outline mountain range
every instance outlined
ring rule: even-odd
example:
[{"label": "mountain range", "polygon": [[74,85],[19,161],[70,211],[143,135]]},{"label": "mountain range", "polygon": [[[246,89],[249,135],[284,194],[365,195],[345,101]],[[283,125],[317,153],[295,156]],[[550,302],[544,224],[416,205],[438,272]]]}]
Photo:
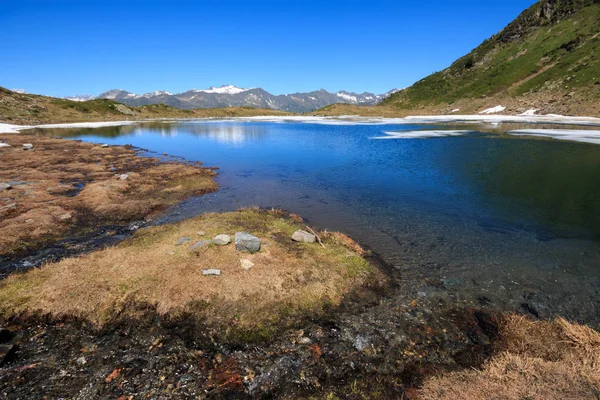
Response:
[{"label": "mountain range", "polygon": [[[339,91],[334,94],[323,89],[316,91],[304,93],[296,93],[284,95],[274,95],[260,88],[241,88],[229,85],[200,90],[194,89],[175,94],[161,90],[141,95],[118,89],[113,89],[100,94],[97,98],[110,99],[131,106],[140,106],[154,104],[161,104],[183,109],[238,107],[247,107],[264,108],[292,112],[309,112],[334,103],[344,103],[356,105],[376,105],[395,90],[379,95],[366,92],[360,94],[346,91]],[[66,99],[83,101],[90,100],[90,96],[73,96]]]}]

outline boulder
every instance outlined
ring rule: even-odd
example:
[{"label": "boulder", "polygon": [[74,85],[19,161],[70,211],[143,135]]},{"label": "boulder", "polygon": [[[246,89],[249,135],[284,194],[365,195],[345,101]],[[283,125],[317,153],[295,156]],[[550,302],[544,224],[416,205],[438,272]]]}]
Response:
[{"label": "boulder", "polygon": [[257,253],[260,249],[260,239],[257,237],[250,234],[246,232],[235,232],[235,242],[236,250],[241,251],[247,251],[251,253]]},{"label": "boulder", "polygon": [[301,230],[297,230],[292,236],[292,240],[299,242],[315,243],[316,241],[316,237],[315,235],[308,232]]},{"label": "boulder", "polygon": [[241,266],[244,270],[250,270],[254,265],[254,263],[249,260],[245,259],[242,259],[240,260]]},{"label": "boulder", "polygon": [[180,237],[176,243],[176,246],[180,246],[191,241],[192,239],[193,238],[186,237],[182,237],[181,239]]},{"label": "boulder", "polygon": [[208,276],[212,275],[216,276],[220,276],[221,274],[221,270],[215,269],[205,269],[207,270],[202,270],[202,275]]},{"label": "boulder", "polygon": [[190,250],[197,250],[204,247],[208,246],[211,242],[210,240],[200,240],[193,244],[190,248]]},{"label": "boulder", "polygon": [[223,234],[219,234],[213,239],[213,243],[217,244],[215,245],[223,246],[228,244],[231,243],[231,238],[229,235]]}]

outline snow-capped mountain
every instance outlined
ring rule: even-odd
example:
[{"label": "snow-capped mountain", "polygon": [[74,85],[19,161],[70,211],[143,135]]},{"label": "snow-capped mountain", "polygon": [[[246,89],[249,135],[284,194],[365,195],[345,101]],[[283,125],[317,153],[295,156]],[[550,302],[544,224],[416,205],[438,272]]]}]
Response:
[{"label": "snow-capped mountain", "polygon": [[201,90],[195,89],[175,94],[161,90],[141,95],[118,89],[110,90],[99,95],[98,98],[108,98],[128,105],[135,106],[163,103],[172,106],[184,109],[229,107],[242,106],[268,108],[293,112],[308,112],[335,103],[342,103],[372,105],[379,103],[385,96],[366,92],[361,94],[344,91],[340,91],[336,93],[331,93],[323,89],[306,93],[296,93],[284,95],[274,95],[260,88],[241,88],[230,85],[219,86]]},{"label": "snow-capped mountain", "polygon": [[93,95],[87,95],[83,94],[85,95],[77,95],[64,97],[64,99],[81,102],[85,101],[92,100],[95,98]]}]

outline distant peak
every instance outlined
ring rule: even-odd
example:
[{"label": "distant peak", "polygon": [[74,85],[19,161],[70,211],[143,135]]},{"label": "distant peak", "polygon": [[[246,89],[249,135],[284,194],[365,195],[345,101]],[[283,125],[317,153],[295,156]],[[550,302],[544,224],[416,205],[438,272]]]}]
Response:
[{"label": "distant peak", "polygon": [[244,92],[252,89],[254,88],[245,89],[247,88],[241,88],[231,85],[223,85],[219,87],[215,87],[211,86],[210,88],[201,90],[195,90],[198,92],[212,93],[223,94],[236,94]]}]

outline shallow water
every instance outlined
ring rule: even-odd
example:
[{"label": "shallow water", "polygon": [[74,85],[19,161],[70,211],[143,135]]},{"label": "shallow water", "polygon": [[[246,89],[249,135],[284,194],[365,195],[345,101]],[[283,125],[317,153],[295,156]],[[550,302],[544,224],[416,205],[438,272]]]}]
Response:
[{"label": "shallow water", "polygon": [[[519,309],[542,316],[563,315],[594,324],[598,323],[600,271],[600,146],[549,139],[511,136],[501,132],[528,126],[438,125],[333,125],[302,123],[250,122],[225,122],[212,120],[87,129],[44,129],[36,133],[110,144],[127,144],[220,167],[218,181],[221,188],[217,193],[189,200],[169,211],[162,221],[171,221],[210,211],[225,211],[247,206],[275,207],[297,213],[321,228],[344,231],[374,250],[401,272],[401,285],[407,298],[420,297],[470,304],[479,303],[501,308]],[[388,132],[443,129],[472,131],[456,136],[394,140],[373,140]]]}]

